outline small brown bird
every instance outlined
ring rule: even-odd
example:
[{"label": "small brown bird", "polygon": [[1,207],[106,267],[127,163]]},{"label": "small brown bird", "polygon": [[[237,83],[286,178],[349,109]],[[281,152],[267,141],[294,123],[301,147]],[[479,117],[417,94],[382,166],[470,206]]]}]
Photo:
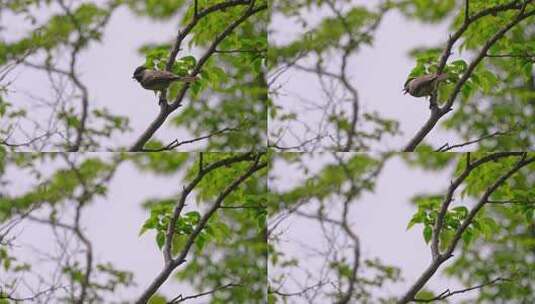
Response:
[{"label": "small brown bird", "polygon": [[410,93],[409,94],[415,97],[419,97],[430,96],[436,88],[439,82],[448,78],[448,75],[444,73],[441,74],[433,74],[425,75],[413,78],[409,78],[406,82],[404,86],[404,94]]},{"label": "small brown bird", "polygon": [[135,71],[132,78],[137,80],[141,85],[144,89],[155,91],[162,91],[168,88],[171,83],[175,81],[190,82],[195,82],[198,78],[194,76],[179,76],[167,71],[153,70],[147,68],[143,66],[139,66]]}]

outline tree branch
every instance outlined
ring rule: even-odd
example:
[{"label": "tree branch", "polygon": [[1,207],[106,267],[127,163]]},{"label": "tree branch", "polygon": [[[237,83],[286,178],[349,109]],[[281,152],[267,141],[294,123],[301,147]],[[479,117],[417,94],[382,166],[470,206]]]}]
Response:
[{"label": "tree branch", "polygon": [[237,128],[232,128],[228,127],[203,136],[197,138],[181,141],[177,139],[176,139],[164,147],[156,149],[146,149],[144,148],[140,151],[147,152],[156,152],[167,151],[172,150],[182,145],[187,144],[193,143],[199,141],[210,138],[217,135],[227,132],[240,130]]},{"label": "tree branch", "polygon": [[206,292],[201,293],[194,295],[184,297],[180,295],[168,302],[168,304],[175,304],[184,302],[188,300],[194,299],[208,295],[214,294],[216,292],[220,290],[235,287],[242,287],[242,285],[238,284],[230,283],[218,287]]},{"label": "tree branch", "polygon": [[498,278],[492,280],[475,286],[459,290],[453,291],[451,291],[448,289],[443,292],[438,296],[433,298],[427,299],[415,299],[413,300],[414,302],[425,303],[440,301],[457,294],[460,294],[478,289],[482,289],[484,287],[497,284],[501,281],[510,281],[510,279],[498,277]]},{"label": "tree branch", "polygon": [[496,131],[496,132],[486,135],[483,136],[479,138],[462,143],[458,144],[451,145],[451,146],[447,143],[446,143],[435,151],[436,152],[446,152],[454,149],[459,148],[477,143],[490,138],[508,135],[511,132],[509,131],[504,132],[500,131]]}]

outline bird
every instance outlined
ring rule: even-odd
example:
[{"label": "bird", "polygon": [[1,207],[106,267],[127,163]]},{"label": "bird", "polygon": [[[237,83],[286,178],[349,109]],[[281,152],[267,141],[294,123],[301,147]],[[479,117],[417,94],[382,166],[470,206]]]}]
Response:
[{"label": "bird", "polygon": [[159,91],[161,92],[169,87],[172,82],[179,81],[190,83],[196,81],[198,78],[195,76],[180,76],[176,75],[169,71],[155,70],[149,69],[144,66],[140,66],[136,68],[132,77],[133,79],[137,80],[144,89],[151,90],[155,92]]},{"label": "bird", "polygon": [[430,74],[417,77],[412,77],[407,80],[404,86],[403,90],[405,94],[409,93],[411,96],[418,97],[430,96],[435,90],[439,82],[448,78],[448,74],[442,73],[440,74]]}]

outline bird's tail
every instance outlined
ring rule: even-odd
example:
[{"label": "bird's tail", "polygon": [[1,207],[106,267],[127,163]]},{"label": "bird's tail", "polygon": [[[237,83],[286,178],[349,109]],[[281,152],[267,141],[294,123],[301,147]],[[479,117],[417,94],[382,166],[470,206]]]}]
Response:
[{"label": "bird's tail", "polygon": [[178,81],[187,82],[185,83],[190,83],[194,82],[199,79],[197,76],[177,76],[175,79]]},{"label": "bird's tail", "polygon": [[442,74],[438,74],[436,77],[436,80],[440,81],[444,80],[448,78],[448,74],[446,73],[440,73]]}]

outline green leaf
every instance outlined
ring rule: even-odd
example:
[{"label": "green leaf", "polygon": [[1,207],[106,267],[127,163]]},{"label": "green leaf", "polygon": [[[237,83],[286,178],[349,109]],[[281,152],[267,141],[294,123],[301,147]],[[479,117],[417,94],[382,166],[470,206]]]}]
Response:
[{"label": "green leaf", "polygon": [[154,295],[149,299],[149,300],[147,304],[165,304],[167,303],[167,299],[163,296],[158,294]]},{"label": "green leaf", "polygon": [[465,72],[468,66],[468,65],[465,61],[461,59],[462,60],[458,60],[451,62],[451,64],[453,67],[453,71],[458,74],[463,73]]},{"label": "green leaf", "polygon": [[204,234],[199,234],[195,240],[195,244],[198,251],[202,251],[202,250],[206,244],[206,236],[205,238]]},{"label": "green leaf", "polygon": [[158,231],[157,235],[156,236],[156,241],[159,248],[161,250],[165,243],[165,232],[163,231]]},{"label": "green leaf", "polygon": [[459,214],[460,215],[460,219],[465,219],[467,216],[469,211],[467,207],[463,206],[460,206],[452,208],[452,211]]},{"label": "green leaf", "polygon": [[415,214],[414,214],[412,218],[408,224],[406,228],[406,230],[408,230],[418,223],[423,223],[426,217],[426,213],[422,210],[420,210]]},{"label": "green leaf", "polygon": [[464,242],[465,245],[469,245],[472,241],[474,237],[474,234],[472,230],[471,229],[466,229],[462,235],[462,238]]},{"label": "green leaf", "polygon": [[186,56],[179,59],[179,61],[183,63],[188,69],[190,69],[194,68],[197,62],[196,58],[195,57],[190,55],[191,56]]},{"label": "green leaf", "polygon": [[426,289],[422,289],[424,290],[421,290],[416,294],[415,299],[425,300],[430,299],[436,298],[433,292]]},{"label": "green leaf", "polygon": [[426,244],[428,244],[432,237],[432,226],[428,225],[426,225],[423,231],[424,241],[425,239]]}]

